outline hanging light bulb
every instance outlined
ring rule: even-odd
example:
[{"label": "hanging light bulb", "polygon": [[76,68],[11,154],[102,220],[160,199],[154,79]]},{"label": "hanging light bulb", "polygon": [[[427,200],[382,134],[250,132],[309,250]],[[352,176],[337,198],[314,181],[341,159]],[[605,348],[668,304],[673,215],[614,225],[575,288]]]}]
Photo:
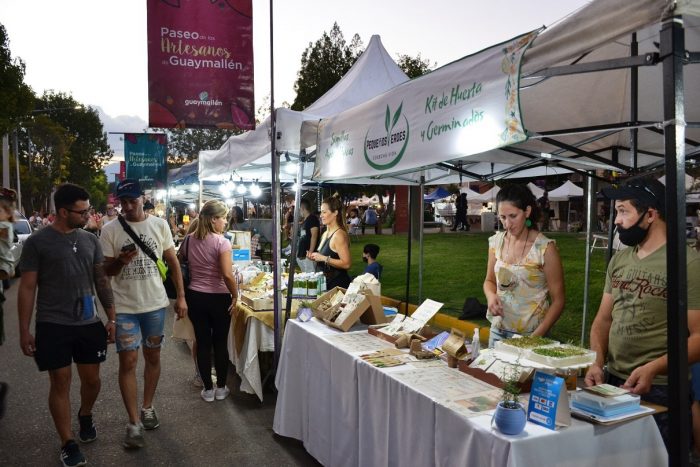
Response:
[{"label": "hanging light bulb", "polygon": [[232,191],[227,183],[220,185],[219,189],[222,195],[226,197],[230,196],[230,195]]},{"label": "hanging light bulb", "polygon": [[225,201],[226,205],[231,206],[233,206],[235,202],[232,198],[226,198]]},{"label": "hanging light bulb", "polygon": [[190,209],[194,209],[195,208],[195,204],[194,203],[190,203],[189,206]]},{"label": "hanging light bulb", "polygon": [[295,182],[292,187],[292,189],[295,193],[298,189],[298,183]]},{"label": "hanging light bulb", "polygon": [[250,189],[250,193],[251,197],[256,198],[257,198],[261,195],[262,191],[256,181],[255,183],[251,185]]},{"label": "hanging light bulb", "polygon": [[162,189],[161,190],[157,190],[156,195],[157,198],[160,199],[165,199],[167,191]]},{"label": "hanging light bulb", "polygon": [[238,185],[237,189],[237,193],[241,194],[241,195],[245,194],[247,190],[245,185],[241,183],[241,184]]},{"label": "hanging light bulb", "polygon": [[197,183],[192,183],[190,187],[190,191],[194,192],[198,192],[199,190],[199,184]]},{"label": "hanging light bulb", "polygon": [[293,175],[297,173],[298,168],[298,164],[296,163],[287,163],[285,166],[285,170],[287,174]]}]

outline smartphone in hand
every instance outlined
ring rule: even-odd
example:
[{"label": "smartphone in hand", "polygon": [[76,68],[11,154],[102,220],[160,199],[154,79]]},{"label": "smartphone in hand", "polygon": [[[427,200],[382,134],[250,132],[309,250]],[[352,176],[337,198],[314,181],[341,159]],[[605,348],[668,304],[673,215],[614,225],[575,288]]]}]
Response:
[{"label": "smartphone in hand", "polygon": [[131,252],[136,250],[136,246],[133,242],[122,247],[121,251],[125,253]]}]

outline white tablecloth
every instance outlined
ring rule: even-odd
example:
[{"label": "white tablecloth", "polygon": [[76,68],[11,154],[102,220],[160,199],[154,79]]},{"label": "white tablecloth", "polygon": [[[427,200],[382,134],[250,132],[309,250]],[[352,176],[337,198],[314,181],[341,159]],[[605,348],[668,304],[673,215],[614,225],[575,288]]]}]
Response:
[{"label": "white tablecloth", "polygon": [[274,351],[274,331],[256,319],[248,319],[245,336],[241,352],[239,355],[236,351],[235,338],[233,329],[229,330],[228,349],[231,361],[235,366],[236,372],[241,379],[240,391],[257,395],[261,402],[263,399],[263,391],[258,354],[259,351],[268,352]]},{"label": "white tablecloth", "polygon": [[467,418],[392,377],[392,373],[401,372],[404,366],[379,369],[334,345],[327,338],[338,332],[315,320],[303,324],[294,320],[287,324],[276,381],[278,395],[273,428],[280,435],[302,440],[307,451],[326,466],[453,466],[457,465],[492,466],[611,466],[656,467],[667,465],[666,450],[652,417],[645,417],[609,428],[573,419],[571,426],[554,432],[530,423],[522,434],[515,436],[503,435],[490,427],[491,415]]}]

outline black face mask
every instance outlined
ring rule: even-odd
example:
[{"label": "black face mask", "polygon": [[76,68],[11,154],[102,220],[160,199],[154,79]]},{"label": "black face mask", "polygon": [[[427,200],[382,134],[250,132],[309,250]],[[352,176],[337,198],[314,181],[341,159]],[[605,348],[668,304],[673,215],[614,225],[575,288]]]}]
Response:
[{"label": "black face mask", "polygon": [[645,218],[646,213],[641,215],[640,219],[631,227],[626,229],[619,226],[617,228],[619,235],[620,241],[624,244],[631,247],[639,245],[646,237],[649,229],[644,229],[640,226]]}]

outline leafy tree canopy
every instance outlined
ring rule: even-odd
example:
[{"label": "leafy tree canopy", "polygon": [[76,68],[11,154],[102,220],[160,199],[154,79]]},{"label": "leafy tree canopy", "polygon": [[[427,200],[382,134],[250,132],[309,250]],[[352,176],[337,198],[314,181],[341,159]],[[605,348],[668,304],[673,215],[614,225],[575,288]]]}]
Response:
[{"label": "leafy tree canopy", "polygon": [[437,62],[430,63],[430,59],[422,59],[420,52],[416,57],[412,57],[409,55],[403,54],[399,54],[397,64],[408,77],[412,79],[423,75],[424,74],[429,72],[437,66]]},{"label": "leafy tree canopy", "polygon": [[359,35],[355,34],[348,45],[341,30],[336,22],[329,33],[324,32],[319,40],[310,44],[301,56],[301,65],[294,88],[297,95],[291,107],[292,110],[303,110],[314,102],[337,83],[348,71],[362,52],[363,45]]},{"label": "leafy tree canopy", "polygon": [[220,148],[226,141],[231,136],[242,133],[240,130],[218,129],[184,128],[164,129],[168,137],[168,165],[171,167],[178,167],[197,158],[200,151],[216,149]]},{"label": "leafy tree canopy", "polygon": [[18,58],[12,59],[9,47],[9,39],[4,26],[0,23],[0,135],[5,134],[12,130],[22,117],[26,116],[32,107],[34,96],[30,87],[24,83],[25,69],[24,63]]},{"label": "leafy tree canopy", "polygon": [[90,193],[92,204],[99,207],[105,205],[107,190],[107,183],[102,167],[111,159],[113,152],[107,142],[107,138],[96,110],[82,105],[71,96],[64,93],[49,91],[35,100],[35,109],[32,114],[32,118],[25,118],[20,134],[20,153],[23,205],[29,210],[46,210],[52,187],[64,182],[75,183],[85,187]]}]

